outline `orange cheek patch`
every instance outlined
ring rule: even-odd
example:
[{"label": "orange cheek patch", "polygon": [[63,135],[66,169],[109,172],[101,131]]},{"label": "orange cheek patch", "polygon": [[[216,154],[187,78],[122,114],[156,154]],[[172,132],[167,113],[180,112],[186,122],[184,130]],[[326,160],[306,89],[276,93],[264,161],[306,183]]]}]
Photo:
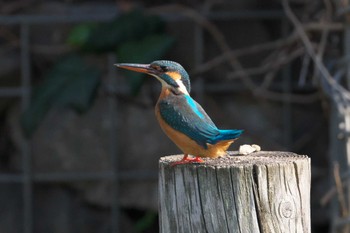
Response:
[{"label": "orange cheek patch", "polygon": [[170,76],[172,79],[177,80],[181,79],[181,75],[179,73],[175,72],[166,72],[166,74]]}]

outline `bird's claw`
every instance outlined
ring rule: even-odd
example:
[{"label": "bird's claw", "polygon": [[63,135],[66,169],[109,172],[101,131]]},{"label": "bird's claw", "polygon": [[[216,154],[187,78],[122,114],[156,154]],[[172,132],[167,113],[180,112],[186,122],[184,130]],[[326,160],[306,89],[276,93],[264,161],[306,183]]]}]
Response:
[{"label": "bird's claw", "polygon": [[182,164],[195,163],[201,163],[204,161],[198,156],[197,156],[194,158],[189,158],[188,155],[186,155],[179,161],[171,163],[171,165],[172,167],[178,165]]}]

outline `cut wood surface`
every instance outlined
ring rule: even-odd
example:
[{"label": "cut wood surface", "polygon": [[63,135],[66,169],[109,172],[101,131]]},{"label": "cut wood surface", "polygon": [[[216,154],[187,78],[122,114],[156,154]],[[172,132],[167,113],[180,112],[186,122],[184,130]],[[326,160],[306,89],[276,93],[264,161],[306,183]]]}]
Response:
[{"label": "cut wood surface", "polygon": [[271,152],[261,151],[249,155],[241,156],[234,152],[229,152],[230,155],[215,159],[204,159],[204,163],[169,166],[172,162],[180,160],[183,155],[178,155],[162,157],[159,162],[159,207],[160,233],[241,233],[266,233],[273,232],[290,233],[310,233],[310,185],[311,175],[310,160],[307,156],[299,155],[289,152]]}]

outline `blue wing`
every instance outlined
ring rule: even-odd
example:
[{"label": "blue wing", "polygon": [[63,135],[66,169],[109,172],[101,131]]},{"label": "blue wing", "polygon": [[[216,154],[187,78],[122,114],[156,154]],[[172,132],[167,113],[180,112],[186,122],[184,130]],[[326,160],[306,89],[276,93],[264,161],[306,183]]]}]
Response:
[{"label": "blue wing", "polygon": [[160,114],[164,121],[168,124],[173,128],[183,133],[192,139],[205,148],[207,148],[207,143],[213,144],[220,140],[231,139],[236,138],[243,132],[240,130],[219,130],[212,121],[200,105],[189,96],[187,95],[170,95],[158,103]]}]

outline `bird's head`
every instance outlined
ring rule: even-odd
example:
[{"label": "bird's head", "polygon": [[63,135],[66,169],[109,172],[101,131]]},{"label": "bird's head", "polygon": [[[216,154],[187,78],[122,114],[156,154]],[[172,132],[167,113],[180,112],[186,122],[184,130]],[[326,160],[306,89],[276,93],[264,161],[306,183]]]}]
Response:
[{"label": "bird's head", "polygon": [[149,64],[141,64],[123,63],[115,64],[117,67],[126,69],[151,75],[157,78],[162,84],[163,88],[169,88],[185,94],[190,94],[190,83],[189,76],[185,69],[178,63],[172,61],[164,60],[153,61],[153,62]]}]

